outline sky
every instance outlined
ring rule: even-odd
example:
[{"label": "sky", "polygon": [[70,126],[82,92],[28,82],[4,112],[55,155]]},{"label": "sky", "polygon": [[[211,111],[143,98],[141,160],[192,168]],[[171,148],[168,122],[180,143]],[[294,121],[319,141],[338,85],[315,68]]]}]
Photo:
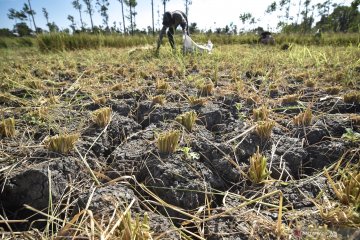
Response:
[{"label": "sky", "polygon": [[[222,28],[231,24],[237,25],[238,29],[250,27],[248,25],[244,26],[238,17],[242,13],[249,12],[259,20],[254,27],[260,26],[266,29],[274,31],[278,21],[277,16],[281,13],[275,13],[271,15],[265,13],[266,8],[275,0],[192,0],[192,4],[189,8],[188,19],[190,23],[196,22],[198,28],[204,30]],[[50,23],[54,21],[61,29],[69,28],[70,23],[67,19],[68,15],[73,15],[79,28],[80,22],[78,11],[73,8],[70,0],[31,0],[32,9],[36,12],[35,19],[37,26],[47,30],[46,21],[41,9],[46,8],[49,14]],[[15,22],[8,19],[7,14],[10,8],[20,11],[27,0],[0,0],[0,28],[7,28],[11,29]],[[137,0],[138,4],[135,9],[138,14],[136,16],[136,24],[138,29],[142,29],[152,25],[151,0]],[[109,0],[109,25],[111,26],[115,20],[119,28],[119,22],[122,22],[121,6],[118,0]],[[163,11],[162,0],[154,0],[155,28],[160,28]],[[170,0],[166,5],[166,11],[181,10],[185,11],[184,0]],[[95,25],[102,25],[102,19],[96,8],[93,20]],[[350,6],[351,0],[332,0],[337,3]],[[291,15],[295,17],[298,10],[298,6],[294,5],[290,9]],[[90,20],[88,14],[83,13],[83,19],[90,27]],[[319,0],[311,0],[312,4],[322,2],[324,2]],[[291,0],[297,4],[300,0]],[[95,6],[96,0],[92,0]],[[79,1],[84,5],[82,0]],[[125,26],[129,26],[128,22]]]}]

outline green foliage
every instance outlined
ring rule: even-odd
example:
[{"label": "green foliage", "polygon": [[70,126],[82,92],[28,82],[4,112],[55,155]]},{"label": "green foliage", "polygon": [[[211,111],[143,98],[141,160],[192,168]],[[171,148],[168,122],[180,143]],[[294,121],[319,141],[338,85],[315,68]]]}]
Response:
[{"label": "green foliage", "polygon": [[193,152],[192,152],[190,147],[184,147],[180,149],[184,154],[185,159],[194,160],[198,160],[200,157],[199,153]]},{"label": "green foliage", "polygon": [[348,141],[353,142],[360,142],[360,133],[355,132],[351,129],[350,128],[346,128],[346,132],[342,135],[342,138]]}]

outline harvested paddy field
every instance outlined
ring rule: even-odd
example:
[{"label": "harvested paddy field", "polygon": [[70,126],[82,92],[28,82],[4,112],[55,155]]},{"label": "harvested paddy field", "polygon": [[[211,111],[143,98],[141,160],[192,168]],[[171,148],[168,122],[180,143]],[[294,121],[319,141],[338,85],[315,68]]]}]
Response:
[{"label": "harvested paddy field", "polygon": [[194,55],[173,54],[164,46],[156,57],[153,49],[144,47],[119,49],[109,48],[52,53],[42,53],[34,49],[0,50],[0,172],[1,194],[0,226],[3,237],[25,239],[165,239],[293,239],[299,236],[318,239],[355,239],[360,225],[360,176],[359,167],[360,147],[360,49],[354,46],[344,47],[290,45],[288,49],[282,50],[280,46],[234,45],[216,45],[212,54]]}]

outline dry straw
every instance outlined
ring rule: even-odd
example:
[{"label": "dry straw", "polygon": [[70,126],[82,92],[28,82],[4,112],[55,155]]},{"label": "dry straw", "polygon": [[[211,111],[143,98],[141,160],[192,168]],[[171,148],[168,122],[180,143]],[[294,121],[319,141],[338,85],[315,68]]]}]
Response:
[{"label": "dry straw", "polygon": [[14,137],[15,135],[15,122],[14,118],[9,118],[2,120],[0,123],[0,135],[4,137]]},{"label": "dry straw", "polygon": [[112,111],[111,108],[107,107],[102,108],[98,109],[92,113],[92,118],[93,122],[97,124],[98,126],[103,127],[104,127],[109,124],[109,123],[111,119],[111,115]]},{"label": "dry straw", "polygon": [[248,175],[250,180],[254,183],[256,183],[256,184],[261,182],[267,178],[269,174],[267,167],[267,159],[265,156],[261,155],[259,151],[259,147],[257,147],[257,152],[253,154],[250,158],[250,166]]},{"label": "dry straw", "polygon": [[195,111],[189,111],[191,112],[186,112],[178,116],[177,116],[175,120],[181,124],[190,132],[192,131],[194,125],[197,118],[197,115]]},{"label": "dry straw", "polygon": [[180,132],[176,130],[173,130],[166,132],[159,135],[157,139],[157,146],[160,152],[163,153],[171,153],[175,152],[179,144]]},{"label": "dry straw", "polygon": [[310,108],[307,108],[305,111],[299,114],[293,118],[293,121],[295,125],[300,126],[309,126],[311,124],[312,118],[312,112]]},{"label": "dry straw", "polygon": [[273,127],[274,127],[275,123],[272,121],[261,121],[260,123],[259,121],[255,128],[255,131],[258,136],[263,140],[265,140],[270,139]]},{"label": "dry straw", "polygon": [[79,137],[79,135],[78,133],[75,133],[71,134],[63,134],[54,136],[47,139],[46,144],[48,150],[52,151],[65,154],[69,153],[70,151],[74,149],[75,144],[77,141]]}]

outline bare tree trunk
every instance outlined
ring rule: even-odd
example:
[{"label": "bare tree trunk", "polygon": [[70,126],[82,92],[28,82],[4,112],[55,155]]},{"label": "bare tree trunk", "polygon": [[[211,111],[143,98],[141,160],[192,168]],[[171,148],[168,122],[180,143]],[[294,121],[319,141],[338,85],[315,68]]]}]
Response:
[{"label": "bare tree trunk", "polygon": [[133,15],[131,3],[129,7],[130,9],[130,17],[131,29],[131,33],[133,36],[133,18],[132,14]]},{"label": "bare tree trunk", "polygon": [[80,22],[81,22],[82,31],[84,28],[84,24],[83,23],[81,10],[79,7]]},{"label": "bare tree trunk", "polygon": [[125,35],[126,32],[125,20],[124,9],[123,4],[123,0],[120,0],[122,9],[122,13],[123,23],[123,29]]},{"label": "bare tree trunk", "polygon": [[153,0],[151,0],[152,12],[152,34],[155,35],[154,26],[154,9]]},{"label": "bare tree trunk", "polygon": [[298,26],[298,21],[300,14],[301,9],[301,5],[302,1],[300,0],[299,1],[299,7],[297,15],[296,23]]},{"label": "bare tree trunk", "polygon": [[29,7],[30,9],[31,15],[35,30],[35,32],[37,32],[37,28],[34,17],[31,5],[30,0],[28,0]]}]

